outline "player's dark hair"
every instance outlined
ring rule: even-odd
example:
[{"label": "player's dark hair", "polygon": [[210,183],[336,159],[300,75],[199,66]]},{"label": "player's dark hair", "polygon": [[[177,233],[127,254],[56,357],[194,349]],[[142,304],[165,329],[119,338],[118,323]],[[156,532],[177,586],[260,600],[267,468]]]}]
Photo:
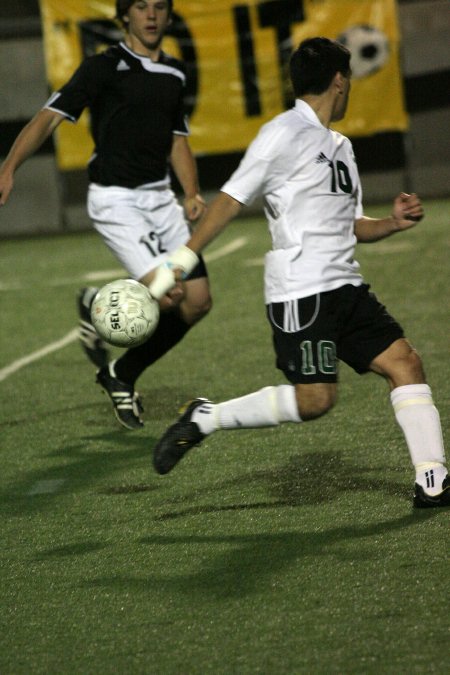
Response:
[{"label": "player's dark hair", "polygon": [[[125,25],[124,18],[128,11],[131,6],[137,0],[116,0],[116,19],[122,23],[122,25]],[[169,17],[173,10],[173,0],[167,0],[168,4],[169,14]]]},{"label": "player's dark hair", "polygon": [[290,75],[295,96],[301,96],[307,94],[320,94],[327,90],[335,74],[339,72],[346,76],[350,75],[350,51],[342,44],[324,37],[316,37],[302,41],[297,49],[292,55],[290,61]]}]

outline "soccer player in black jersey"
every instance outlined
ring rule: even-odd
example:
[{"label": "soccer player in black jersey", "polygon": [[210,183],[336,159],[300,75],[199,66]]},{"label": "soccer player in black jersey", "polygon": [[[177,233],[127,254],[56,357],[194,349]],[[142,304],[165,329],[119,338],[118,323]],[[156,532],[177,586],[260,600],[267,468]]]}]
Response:
[{"label": "soccer player in black jersey", "polygon": [[[116,0],[116,14],[124,29],[124,41],[100,54],[85,59],[67,83],[50,97],[44,107],[19,134],[0,170],[0,205],[5,203],[12,190],[15,170],[41,146],[63,120],[76,122],[85,108],[89,108],[91,131],[95,146],[88,168],[89,181],[88,212],[95,228],[131,277],[148,286],[156,268],[164,261],[168,252],[179,249],[190,237],[189,221],[197,219],[206,207],[199,191],[196,165],[187,140],[189,132],[183,105],[183,92],[186,78],[182,62],[162,52],[161,42],[171,20],[172,0]],[[210,310],[211,302],[207,273],[204,263],[201,259],[190,275],[160,300],[162,311],[157,329],[147,342],[126,352],[115,361],[109,362],[109,353],[91,325],[90,306],[98,289],[88,288],[81,290],[78,302],[80,317],[80,339],[87,356],[98,367],[97,380],[111,398],[116,416],[123,426],[132,429],[142,427],[140,399],[134,387],[142,372],[179,342],[190,328]],[[184,192],[184,211],[171,189],[168,164],[172,167]]]}]

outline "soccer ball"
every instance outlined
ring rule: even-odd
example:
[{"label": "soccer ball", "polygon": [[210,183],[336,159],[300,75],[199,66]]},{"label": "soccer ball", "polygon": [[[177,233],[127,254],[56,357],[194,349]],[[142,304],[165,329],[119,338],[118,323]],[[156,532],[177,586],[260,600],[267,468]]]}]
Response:
[{"label": "soccer ball", "polygon": [[351,62],[352,74],[355,79],[363,78],[373,74],[382,68],[386,62],[389,56],[389,42],[387,36],[381,30],[369,25],[362,24],[350,27],[337,37],[337,41],[347,47],[351,53]]},{"label": "soccer ball", "polygon": [[140,345],[148,339],[157,327],[159,318],[159,306],[157,302],[151,295],[147,287],[136,281],[128,279],[121,279],[107,284],[100,289],[94,298],[91,309],[91,319],[94,327],[99,336],[109,344],[119,347],[132,347]]}]

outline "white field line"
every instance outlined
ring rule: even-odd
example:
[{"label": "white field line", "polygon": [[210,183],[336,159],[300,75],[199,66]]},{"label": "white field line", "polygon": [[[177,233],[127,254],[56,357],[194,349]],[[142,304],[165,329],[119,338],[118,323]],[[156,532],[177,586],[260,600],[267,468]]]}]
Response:
[{"label": "white field line", "polygon": [[247,267],[255,267],[264,266],[265,260],[264,262],[264,257],[260,257],[262,258],[255,258],[247,259],[243,264]]},{"label": "white field line", "polygon": [[123,268],[112,269],[88,273],[80,277],[64,278],[56,279],[49,281],[49,285],[53,287],[58,287],[64,285],[69,285],[80,282],[87,282],[102,281],[107,279],[111,279],[123,277],[125,273]]},{"label": "white field line", "polygon": [[57,492],[61,488],[65,481],[65,479],[50,479],[38,481],[34,484],[27,494],[29,496],[44,494],[49,494]]},{"label": "white field line", "polygon": [[247,244],[248,240],[246,237],[240,237],[233,240],[228,244],[210,253],[206,253],[204,256],[205,262],[210,262],[219,259],[236,251],[243,247]]},{"label": "white field line", "polygon": [[[414,249],[414,245],[409,241],[382,241],[378,242],[375,242],[368,246],[363,244],[365,254],[366,252],[385,255],[386,254],[395,254],[404,252],[408,252]],[[359,247],[358,250],[362,250]]]},{"label": "white field line", "polygon": [[[52,279],[47,282],[47,285],[51,287],[57,287],[85,282],[94,282],[123,277],[125,273],[123,268],[115,268],[106,270],[90,272],[80,277],[68,277]],[[232,253],[246,245],[248,240],[245,236],[235,239],[228,244],[210,253],[205,254],[204,257],[206,262],[214,261]],[[5,283],[0,282],[0,291],[6,291],[23,290],[23,284]]]},{"label": "white field line", "polygon": [[[78,330],[74,329],[60,339],[32,353],[13,362],[0,370],[0,381],[4,380],[22,368],[30,364],[43,358],[49,354],[61,349],[75,341],[78,337]],[[216,260],[232,253],[246,245],[248,238],[242,237],[234,240],[228,244],[205,256],[205,261],[210,262]],[[105,278],[111,278],[111,272],[116,273],[123,273],[123,270],[108,270],[108,271],[96,273],[91,273],[85,276],[85,280],[99,280],[102,274],[106,274]],[[58,284],[54,281],[52,285]]]},{"label": "white field line", "polygon": [[49,344],[42,348],[32,353],[13,362],[9,365],[0,370],[0,381],[2,381],[17,371],[33,362],[41,359],[51,353],[59,350],[76,340],[78,336],[78,329],[74,329],[59,340]]}]

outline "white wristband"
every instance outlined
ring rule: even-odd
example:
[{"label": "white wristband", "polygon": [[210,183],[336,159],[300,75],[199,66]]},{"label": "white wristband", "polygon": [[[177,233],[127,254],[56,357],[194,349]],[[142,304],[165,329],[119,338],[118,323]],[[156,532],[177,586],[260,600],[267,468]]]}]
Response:
[{"label": "white wristband", "polygon": [[182,246],[168,256],[167,262],[168,266],[174,268],[181,268],[186,275],[188,275],[195,268],[198,263],[199,259],[196,253],[190,249],[186,246]]},{"label": "white wristband", "polygon": [[149,291],[153,298],[160,300],[162,296],[163,296],[176,285],[176,282],[173,270],[165,264],[163,264],[156,269],[155,276],[148,286]]},{"label": "white wristband", "polygon": [[176,285],[176,281],[174,273],[174,269],[181,269],[183,273],[182,276],[184,278],[195,268],[199,260],[198,255],[186,246],[181,246],[168,257],[166,262],[159,266],[156,270],[154,279],[150,283],[148,287],[151,295],[158,300]]}]

